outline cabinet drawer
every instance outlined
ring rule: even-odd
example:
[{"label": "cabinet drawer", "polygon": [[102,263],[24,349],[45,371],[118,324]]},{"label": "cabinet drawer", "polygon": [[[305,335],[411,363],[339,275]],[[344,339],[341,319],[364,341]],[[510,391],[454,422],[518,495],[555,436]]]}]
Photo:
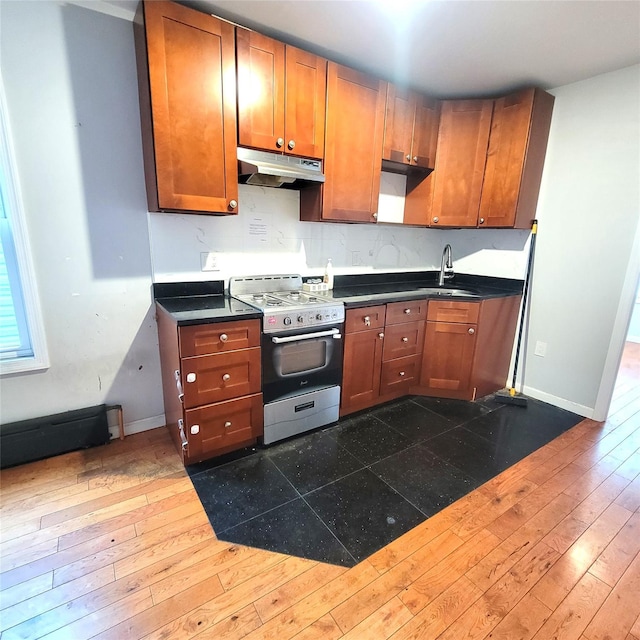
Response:
[{"label": "cabinet drawer", "polygon": [[405,395],[409,393],[409,387],[416,384],[420,377],[420,356],[408,356],[410,357],[400,358],[383,363],[382,368],[380,391],[380,396],[386,396],[391,394],[398,395]]},{"label": "cabinet drawer", "polygon": [[257,394],[193,409],[185,410],[185,432],[188,443],[188,460],[204,459],[214,456],[221,450],[263,436],[263,409],[262,394]]},{"label": "cabinet drawer", "polygon": [[378,306],[346,310],[345,331],[348,333],[363,331],[369,329],[385,327],[385,304]]},{"label": "cabinet drawer", "polygon": [[384,338],[383,357],[383,362],[397,358],[414,355],[422,353],[425,328],[425,324],[423,321],[386,326]]},{"label": "cabinet drawer", "polygon": [[441,322],[464,323],[470,323],[475,324],[478,318],[480,303],[453,301],[430,300],[428,306],[428,314],[427,319],[430,321]]},{"label": "cabinet drawer", "polygon": [[258,347],[260,343],[260,320],[251,320],[242,322],[238,321],[187,326],[179,327],[180,355],[184,357],[221,353],[254,347]]},{"label": "cabinet drawer", "polygon": [[184,405],[186,409],[260,392],[261,388],[261,367],[260,348],[249,349],[220,354],[183,358],[181,362],[181,378],[184,394]]},{"label": "cabinet drawer", "polygon": [[387,304],[386,315],[386,323],[387,325],[427,319],[427,311],[428,301],[426,300],[417,300],[404,302],[400,302]]}]

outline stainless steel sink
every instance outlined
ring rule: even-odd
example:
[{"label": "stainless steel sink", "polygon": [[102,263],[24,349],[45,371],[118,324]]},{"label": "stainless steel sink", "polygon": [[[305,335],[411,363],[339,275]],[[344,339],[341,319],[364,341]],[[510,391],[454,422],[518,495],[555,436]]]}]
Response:
[{"label": "stainless steel sink", "polygon": [[479,294],[471,290],[458,288],[444,287],[436,287],[420,287],[419,290],[429,295],[448,297],[454,296],[467,297],[479,297]]}]

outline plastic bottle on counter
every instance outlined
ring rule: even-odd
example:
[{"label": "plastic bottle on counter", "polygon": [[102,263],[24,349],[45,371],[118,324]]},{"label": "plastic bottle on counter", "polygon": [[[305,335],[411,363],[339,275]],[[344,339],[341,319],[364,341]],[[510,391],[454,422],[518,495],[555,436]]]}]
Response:
[{"label": "plastic bottle on counter", "polygon": [[334,278],[331,258],[329,258],[326,265],[325,270],[324,279],[322,280],[326,283],[329,290],[333,289]]}]

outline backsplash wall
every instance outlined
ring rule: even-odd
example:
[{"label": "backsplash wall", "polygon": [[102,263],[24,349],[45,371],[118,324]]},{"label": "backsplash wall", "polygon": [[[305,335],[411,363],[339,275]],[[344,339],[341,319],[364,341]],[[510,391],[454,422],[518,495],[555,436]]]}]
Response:
[{"label": "backsplash wall", "polygon": [[[322,275],[328,258],[332,259],[335,274],[439,269],[443,246],[448,242],[453,246],[454,267],[461,272],[521,278],[524,271],[525,260],[523,251],[529,232],[509,230],[448,230],[444,231],[391,224],[356,224],[299,222],[299,195],[298,191],[240,185],[239,198],[240,213],[236,216],[209,216],[170,214],[148,214],[154,282],[224,279],[227,284],[230,276],[266,273],[299,273],[305,276]],[[402,186],[394,174],[382,173],[380,207],[387,212],[402,210]],[[202,271],[202,254],[216,253],[216,271]]]}]

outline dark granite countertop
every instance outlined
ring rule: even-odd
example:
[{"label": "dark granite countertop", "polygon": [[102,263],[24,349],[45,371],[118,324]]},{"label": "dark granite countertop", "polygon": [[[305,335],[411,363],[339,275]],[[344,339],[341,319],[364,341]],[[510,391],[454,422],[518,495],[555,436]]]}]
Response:
[{"label": "dark granite countertop", "polygon": [[445,281],[443,289],[462,289],[466,293],[454,294],[446,294],[437,286],[439,271],[425,271],[423,272],[408,272],[335,276],[334,281],[334,289],[329,294],[333,299],[343,302],[347,308],[426,298],[478,301],[484,299],[520,295],[523,288],[523,280],[464,274],[456,274],[452,279]]},{"label": "dark granite countertop", "polygon": [[262,313],[256,309],[224,294],[224,281],[211,281],[209,282],[155,283],[153,289],[156,304],[172,316],[179,326],[220,322],[235,320],[258,319],[262,318]]}]

